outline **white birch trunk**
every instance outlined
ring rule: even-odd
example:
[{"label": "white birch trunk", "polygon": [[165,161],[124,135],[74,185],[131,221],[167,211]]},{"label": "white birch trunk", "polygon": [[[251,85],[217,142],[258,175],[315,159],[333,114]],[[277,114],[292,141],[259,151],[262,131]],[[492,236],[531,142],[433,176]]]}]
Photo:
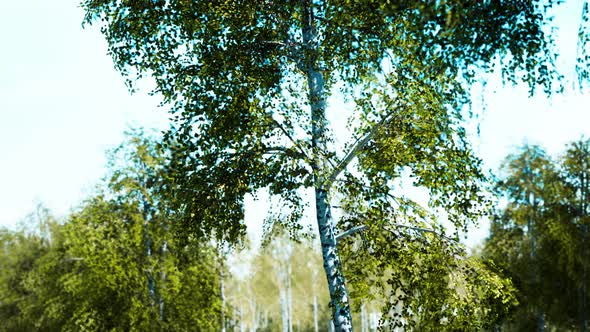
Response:
[{"label": "white birch trunk", "polygon": [[314,322],[314,331],[317,332],[319,331],[318,324],[318,306],[317,297],[315,294],[313,299],[314,301],[313,306],[314,314],[313,312]]},{"label": "white birch trunk", "polygon": [[[151,217],[149,204],[145,198],[144,198],[142,203],[143,207],[143,216],[145,236],[145,252],[148,262],[149,262],[152,255],[151,250],[151,238],[149,232],[149,226]],[[150,268],[148,276],[148,293],[150,305],[153,309],[155,302],[155,294],[156,296],[155,287],[155,283],[153,273],[155,272]]]},{"label": "white birch trunk", "polygon": [[224,281],[224,273],[223,269],[224,269],[223,259],[220,255],[220,268],[219,272],[220,282],[220,286],[221,308],[221,330],[222,332],[226,332],[225,311],[226,300],[225,296]]},{"label": "white birch trunk", "polygon": [[291,273],[291,268],[290,261],[287,261],[287,272],[285,276],[286,277],[287,291],[287,303],[289,332],[293,332],[293,315],[292,300],[292,296],[291,277],[290,279]]},{"label": "white birch trunk", "polygon": [[246,332],[245,324],[244,321],[243,316],[243,312],[241,308],[240,309],[239,313],[240,321],[240,332]]},{"label": "white birch trunk", "polygon": [[288,332],[288,317],[287,300],[286,291],[284,287],[282,287],[280,291],[280,301],[281,307],[282,327],[282,331],[284,332]]},{"label": "white birch trunk", "polygon": [[[586,300],[587,296],[587,269],[585,264],[583,265],[582,282],[580,289],[580,332],[588,332],[587,306]],[[586,178],[584,174],[580,175],[581,188],[580,197],[581,205],[580,210],[583,217],[587,215],[586,211],[587,209],[586,199],[586,194],[588,191]],[[582,225],[582,233],[583,243],[586,243],[588,234],[587,224]],[[588,256],[587,248],[585,245],[583,251],[584,249],[583,256],[585,260]]]},{"label": "white birch trunk", "polygon": [[254,296],[252,296],[250,304],[251,304],[252,315],[252,319],[251,332],[255,332],[258,328],[258,313],[256,301]]},{"label": "white birch trunk", "polygon": [[327,122],[325,117],[326,107],[326,97],[324,75],[319,67],[318,58],[317,33],[315,28],[314,7],[314,0],[303,0],[304,4],[303,23],[303,42],[307,57],[304,61],[307,76],[312,124],[312,146],[314,155],[312,165],[314,177],[316,216],[322,249],[323,264],[327,279],[333,314],[333,320],[336,331],[352,331],[352,321],[347,290],[341,268],[341,262],[338,253],[334,227],[331,216],[327,190],[324,183],[327,179],[327,168],[319,151],[327,153],[327,134],[326,130]]},{"label": "white birch trunk", "polygon": [[[167,277],[166,272],[163,268],[165,265],[164,260],[166,259],[167,249],[167,242],[165,239],[164,241],[161,248],[161,255],[162,269],[160,273],[160,280],[161,284],[159,288],[160,289],[159,296],[159,317],[160,321],[164,321],[165,317],[164,318],[164,313],[165,305],[163,297],[161,293],[164,286],[166,282]],[[166,234],[167,232],[167,226],[166,228]]]},{"label": "white birch trunk", "polygon": [[368,332],[367,319],[366,314],[365,303],[361,304],[361,332]]}]

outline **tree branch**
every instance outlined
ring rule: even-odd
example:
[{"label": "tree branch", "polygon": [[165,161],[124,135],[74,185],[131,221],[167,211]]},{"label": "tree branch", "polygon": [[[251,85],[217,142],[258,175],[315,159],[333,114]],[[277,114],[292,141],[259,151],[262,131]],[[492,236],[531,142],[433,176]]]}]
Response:
[{"label": "tree branch", "polygon": [[421,232],[425,232],[433,234],[445,239],[451,242],[457,242],[456,240],[448,237],[447,236],[430,229],[400,224],[394,223],[390,223],[390,225],[396,227],[405,228]]},{"label": "tree branch", "polygon": [[84,258],[78,257],[66,257],[61,260],[64,262],[80,261],[84,261]]},{"label": "tree branch", "polygon": [[337,242],[344,237],[352,235],[358,232],[364,231],[367,227],[366,225],[359,225],[361,226],[356,226],[352,228],[337,235],[336,236],[336,240]]},{"label": "tree branch", "polygon": [[270,117],[272,121],[276,124],[283,134],[294,144],[295,148],[299,150],[299,151],[304,157],[307,161],[311,160],[311,159],[308,155],[293,137],[289,133],[280,122],[275,119],[271,115]]},{"label": "tree branch", "polygon": [[[456,240],[448,237],[447,236],[430,229],[412,226],[394,223],[390,223],[390,225],[396,227],[409,229],[420,232],[430,233],[447,240],[450,242],[457,242]],[[336,241],[338,241],[345,237],[352,235],[359,232],[365,231],[369,227],[365,225],[359,225],[341,233],[336,236]]]},{"label": "tree branch", "polygon": [[362,137],[357,140],[349,151],[333,170],[328,178],[326,186],[329,188],[341,173],[347,168],[350,163],[358,154],[369,142],[377,133],[380,128],[392,118],[394,112],[391,112],[384,117],[381,121],[373,126],[369,132]]},{"label": "tree branch", "polygon": [[289,38],[286,42],[278,41],[263,41],[260,43],[268,45],[274,45],[286,49],[287,53],[286,57],[295,63],[296,67],[301,71],[305,71],[306,67],[304,64],[303,57],[301,56],[301,52],[299,48],[300,46],[298,43],[293,41]]},{"label": "tree branch", "polygon": [[325,186],[329,188],[339,175],[345,170],[348,165],[368,143],[375,134],[377,130],[375,125],[371,131],[362,138],[356,141],[353,147],[341,161],[334,168],[328,179],[328,183]]}]

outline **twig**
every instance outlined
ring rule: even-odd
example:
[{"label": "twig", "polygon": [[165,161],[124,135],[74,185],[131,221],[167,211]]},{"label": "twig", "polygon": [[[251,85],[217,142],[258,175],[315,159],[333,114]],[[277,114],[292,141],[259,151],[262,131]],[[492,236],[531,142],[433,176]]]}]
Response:
[{"label": "twig", "polygon": [[338,241],[343,238],[354,234],[358,232],[364,231],[367,227],[366,225],[359,225],[361,226],[356,226],[348,230],[341,233],[336,236],[336,241]]},{"label": "twig", "polygon": [[276,124],[281,131],[294,145],[300,152],[308,161],[311,160],[311,159],[303,149],[293,137],[288,132],[280,122],[275,119],[271,116],[270,115],[271,120]]},{"label": "twig", "polygon": [[456,240],[448,237],[447,236],[430,229],[400,224],[394,223],[390,223],[391,226],[405,228],[410,229],[421,232],[426,232],[434,234],[447,240],[451,242],[457,242]]}]

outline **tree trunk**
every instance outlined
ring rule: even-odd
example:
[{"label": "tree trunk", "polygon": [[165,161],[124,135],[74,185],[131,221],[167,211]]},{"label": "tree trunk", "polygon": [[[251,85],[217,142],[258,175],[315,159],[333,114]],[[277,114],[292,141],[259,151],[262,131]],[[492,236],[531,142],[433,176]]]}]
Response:
[{"label": "tree trunk", "polygon": [[[530,255],[533,263],[533,267],[531,269],[533,274],[532,279],[540,288],[541,281],[541,277],[537,260],[536,253],[537,248],[536,237],[536,224],[539,220],[536,220],[536,213],[537,205],[535,195],[529,191],[527,195],[528,195],[529,203],[532,208],[531,212],[528,217],[528,230],[531,241],[531,251]],[[537,306],[536,310],[537,330],[539,332],[545,332],[545,316],[543,310]],[[543,300],[542,296],[540,300]]]},{"label": "tree trunk", "polygon": [[327,135],[326,130],[327,122],[325,117],[326,107],[326,96],[324,76],[319,67],[318,58],[317,34],[314,25],[314,2],[310,0],[304,0],[303,25],[303,40],[306,57],[303,64],[306,70],[311,110],[312,130],[312,141],[313,155],[312,168],[314,175],[316,217],[322,249],[323,264],[327,279],[333,314],[333,320],[336,331],[352,331],[352,320],[347,292],[341,266],[341,262],[338,253],[333,221],[332,221],[327,192],[325,185],[327,169],[325,165],[324,157],[321,152],[327,153]]},{"label": "tree trunk", "polygon": [[[161,284],[159,288],[160,289],[158,301],[159,301],[159,317],[160,321],[164,321],[165,319],[165,304],[164,299],[162,295],[162,290],[166,282],[167,278],[166,271],[164,270],[165,264],[164,260],[166,259],[167,249],[167,241],[164,241],[161,248],[160,253],[161,251],[161,267],[162,269],[160,273],[160,282]],[[166,226],[166,230],[167,232],[167,228]]]},{"label": "tree trunk", "polygon": [[334,232],[334,225],[332,223],[325,190],[316,189],[316,199],[317,219],[320,236],[320,240],[322,245],[323,264],[327,279],[333,314],[334,326],[337,331],[352,331],[352,321],[347,291],[343,274],[342,275],[341,262],[337,250],[337,245]]},{"label": "tree trunk", "polygon": [[545,316],[543,312],[541,312],[537,314],[537,318],[538,332],[544,332],[545,330]]},{"label": "tree trunk", "polygon": [[258,312],[256,300],[255,296],[252,296],[250,301],[250,305],[252,312],[251,311],[252,317],[252,321],[250,329],[251,332],[253,332],[257,331],[258,327]]},{"label": "tree trunk", "polygon": [[219,254],[220,264],[219,274],[220,280],[220,286],[221,308],[221,332],[226,332],[225,311],[225,307],[226,301],[225,297],[224,280],[224,268],[223,257]]},{"label": "tree trunk", "polygon": [[361,304],[361,316],[361,332],[366,332],[368,331],[367,324],[365,304]]},{"label": "tree trunk", "polygon": [[318,296],[314,295],[313,299],[314,301],[313,306],[314,314],[313,312],[314,322],[314,332],[318,332],[319,331],[318,324],[318,306],[317,297]]},{"label": "tree trunk", "polygon": [[584,262],[583,268],[582,279],[582,284],[580,288],[580,332],[588,332],[587,311],[587,306],[586,302],[587,294],[587,286],[586,282],[587,274],[586,259],[587,261],[588,253],[586,247],[587,237],[588,233],[587,229],[587,225],[585,224],[586,208],[587,210],[586,201],[587,183],[586,183],[584,174],[581,174],[580,178],[581,182],[581,190],[580,194],[581,208],[580,207],[582,219],[580,218],[584,224],[582,226],[582,235],[584,252],[582,253]]},{"label": "tree trunk", "polygon": [[[145,237],[145,253],[148,264],[150,264],[151,256],[152,256],[151,249],[151,245],[150,227],[149,227],[151,216],[150,210],[151,208],[147,200],[144,198],[142,203],[143,207],[143,217]],[[154,277],[153,274],[154,272],[150,267],[148,275],[148,288],[149,304],[153,309],[155,302],[155,296],[156,294]]]},{"label": "tree trunk", "polygon": [[293,332],[293,318],[292,297],[291,276],[291,268],[290,261],[287,261],[287,272],[285,276],[286,277],[287,291],[287,302],[288,318],[288,322],[289,332]]},{"label": "tree trunk", "polygon": [[288,310],[287,299],[286,290],[284,286],[281,286],[280,293],[281,314],[282,320],[282,331],[285,332],[289,332],[289,327]]},{"label": "tree trunk", "polygon": [[[583,269],[582,280],[582,284],[580,288],[580,332],[587,332],[588,330],[586,300],[587,295],[585,294],[587,293],[586,286],[587,288],[586,281],[586,268],[584,265]],[[584,236],[584,241],[586,238],[586,236]]]}]

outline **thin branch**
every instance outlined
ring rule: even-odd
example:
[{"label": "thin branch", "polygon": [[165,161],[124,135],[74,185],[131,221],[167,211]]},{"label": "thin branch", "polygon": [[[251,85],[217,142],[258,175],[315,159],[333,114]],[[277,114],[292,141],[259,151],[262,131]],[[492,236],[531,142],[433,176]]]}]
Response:
[{"label": "thin branch", "polygon": [[[420,232],[429,233],[433,234],[437,236],[445,239],[449,241],[449,242],[453,242],[458,243],[455,239],[450,238],[440,233],[430,229],[412,226],[401,224],[394,223],[390,223],[391,226],[396,227],[409,229]],[[354,234],[360,232],[364,231],[369,227],[365,225],[359,225],[341,233],[336,236],[336,241],[340,241],[343,238]]]},{"label": "thin branch", "polygon": [[341,233],[336,236],[336,240],[337,242],[344,237],[352,235],[358,232],[364,231],[367,227],[366,225],[359,225],[361,226],[356,226],[348,230]]},{"label": "thin branch", "polygon": [[287,50],[287,54],[286,57],[295,63],[296,67],[301,71],[305,71],[306,67],[304,64],[303,57],[301,56],[300,45],[299,43],[293,41],[289,38],[286,42],[278,41],[261,41],[262,44],[278,46]]},{"label": "thin branch", "polygon": [[451,242],[453,242],[457,243],[457,241],[433,230],[424,228],[406,225],[394,223],[390,223],[390,225],[396,227],[405,228],[421,232],[425,232],[433,234],[443,238]]},{"label": "thin branch", "polygon": [[65,257],[67,258],[63,258],[62,261],[66,262],[77,261],[84,261],[84,258],[80,257]]},{"label": "thin branch", "polygon": [[349,164],[367,144],[377,131],[375,126],[371,131],[362,138],[356,141],[353,147],[343,159],[336,166],[333,170],[328,180],[326,187],[330,187],[331,185],[342,172]]},{"label": "thin branch", "polygon": [[289,47],[290,45],[286,43],[279,41],[263,41],[261,42],[262,44],[275,45],[283,47]]},{"label": "thin branch", "polygon": [[303,149],[294,138],[293,138],[282,124],[271,116],[270,115],[271,120],[276,124],[281,131],[294,145],[300,152],[308,161],[311,160],[311,159]]},{"label": "thin branch", "polygon": [[369,142],[377,133],[380,128],[391,119],[395,112],[391,112],[384,117],[381,121],[373,126],[369,132],[355,142],[353,146],[345,156],[338,164],[333,170],[327,181],[326,187],[330,187],[339,175],[347,168],[350,163],[358,154]]},{"label": "thin branch", "polygon": [[301,157],[307,157],[298,151],[296,151],[290,148],[279,146],[273,146],[265,148],[263,154],[274,154],[278,152],[281,152],[287,154],[291,153]]}]

